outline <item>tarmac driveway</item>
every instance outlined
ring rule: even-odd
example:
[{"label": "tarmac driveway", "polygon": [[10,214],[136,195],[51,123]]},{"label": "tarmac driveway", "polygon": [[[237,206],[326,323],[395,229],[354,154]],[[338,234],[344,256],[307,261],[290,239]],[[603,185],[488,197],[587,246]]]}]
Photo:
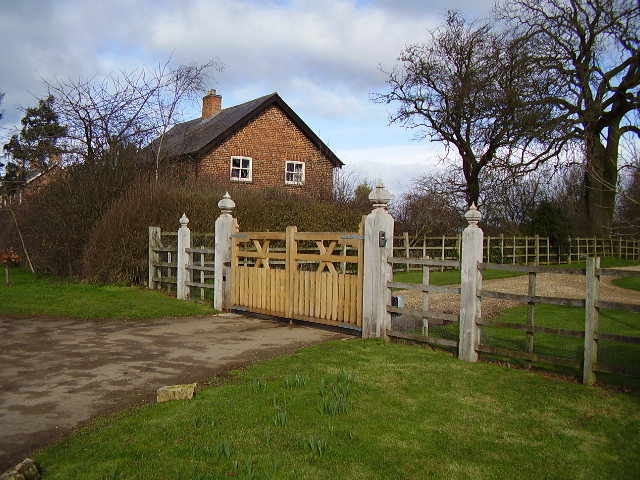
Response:
[{"label": "tarmac driveway", "polygon": [[0,474],[37,449],[66,434],[93,417],[135,405],[155,401],[155,392],[160,386],[181,383],[202,382],[226,370],[295,350],[305,345],[345,336],[329,331],[228,314],[202,318],[166,319],[139,321],[109,321],[54,319],[22,319],[0,318]]}]

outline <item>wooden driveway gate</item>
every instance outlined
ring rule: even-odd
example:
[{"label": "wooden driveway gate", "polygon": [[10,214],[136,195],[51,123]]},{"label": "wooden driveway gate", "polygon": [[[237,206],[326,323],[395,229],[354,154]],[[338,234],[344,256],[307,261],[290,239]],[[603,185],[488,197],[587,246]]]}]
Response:
[{"label": "wooden driveway gate", "polygon": [[241,232],[232,234],[232,309],[353,329],[360,331],[362,325],[363,258],[363,225],[357,233],[297,232],[297,227],[287,227],[286,232]]}]

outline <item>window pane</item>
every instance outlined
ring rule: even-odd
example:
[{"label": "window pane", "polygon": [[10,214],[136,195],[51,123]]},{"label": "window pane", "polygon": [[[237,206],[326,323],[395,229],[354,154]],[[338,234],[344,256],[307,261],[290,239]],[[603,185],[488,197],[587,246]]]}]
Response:
[{"label": "window pane", "polygon": [[233,158],[232,161],[232,166],[235,167],[240,167],[241,165],[241,159],[239,158]]}]

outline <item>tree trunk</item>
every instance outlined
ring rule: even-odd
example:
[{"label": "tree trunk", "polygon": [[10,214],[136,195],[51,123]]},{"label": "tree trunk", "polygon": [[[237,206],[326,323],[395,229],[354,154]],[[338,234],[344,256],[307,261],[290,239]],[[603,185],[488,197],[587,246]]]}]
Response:
[{"label": "tree trunk", "polygon": [[479,178],[480,170],[478,163],[474,157],[466,156],[463,155],[463,172],[466,184],[465,189],[465,194],[468,205],[475,204],[477,207],[480,193],[480,183]]},{"label": "tree trunk", "polygon": [[590,234],[597,237],[608,238],[611,234],[615,207],[617,178],[617,159],[620,136],[619,129],[615,126],[609,128],[606,145],[602,143],[597,133],[588,134],[586,140],[585,197],[585,205],[589,223],[588,227]]}]

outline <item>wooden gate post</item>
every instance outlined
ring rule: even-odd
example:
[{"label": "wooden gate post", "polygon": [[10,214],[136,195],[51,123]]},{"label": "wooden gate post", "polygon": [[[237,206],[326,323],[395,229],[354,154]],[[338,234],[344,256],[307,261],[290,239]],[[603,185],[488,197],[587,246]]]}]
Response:
[{"label": "wooden gate post", "polygon": [[476,224],[483,218],[473,203],[465,215],[469,224],[463,232],[461,275],[460,320],[459,351],[459,358],[466,361],[475,362],[479,359],[476,349],[480,339],[480,330],[475,321],[481,317],[481,302],[478,294],[482,279],[478,264],[483,261],[483,232]]},{"label": "wooden gate post", "polygon": [[232,235],[234,227],[234,219],[232,215],[232,211],[235,207],[235,203],[230,197],[227,191],[217,206],[222,210],[220,215],[215,222],[214,273],[214,299],[213,304],[214,308],[220,311],[229,310],[232,301],[231,296],[232,279],[231,270],[232,244]]},{"label": "wooden gate post", "polygon": [[598,346],[597,333],[599,329],[599,307],[596,306],[599,299],[600,289],[600,275],[597,271],[600,267],[600,257],[588,257],[586,264],[586,284],[587,289],[585,303],[585,336],[584,353],[583,376],[583,383],[587,385],[595,385],[596,377],[594,370],[597,364],[598,350]]},{"label": "wooden gate post", "polygon": [[387,260],[393,256],[393,245],[394,223],[393,218],[386,209],[392,195],[379,183],[368,197],[373,203],[374,210],[365,218],[364,235],[364,262],[362,338],[380,337],[384,335],[386,329],[390,328],[391,316],[386,310],[387,305],[391,305],[391,290],[385,285],[393,279],[392,267]]},{"label": "wooden gate post", "polygon": [[149,260],[148,285],[148,289],[156,289],[156,284],[155,279],[157,267],[154,265],[160,262],[160,255],[155,249],[161,246],[161,228],[159,227],[149,226],[149,248],[148,246]]},{"label": "wooden gate post", "polygon": [[176,295],[178,299],[187,299],[189,296],[190,290],[187,284],[191,279],[190,273],[191,271],[188,267],[189,259],[189,255],[185,250],[191,248],[191,237],[188,225],[189,220],[184,213],[179,220],[181,226],[178,230],[177,241],[177,278]]}]

